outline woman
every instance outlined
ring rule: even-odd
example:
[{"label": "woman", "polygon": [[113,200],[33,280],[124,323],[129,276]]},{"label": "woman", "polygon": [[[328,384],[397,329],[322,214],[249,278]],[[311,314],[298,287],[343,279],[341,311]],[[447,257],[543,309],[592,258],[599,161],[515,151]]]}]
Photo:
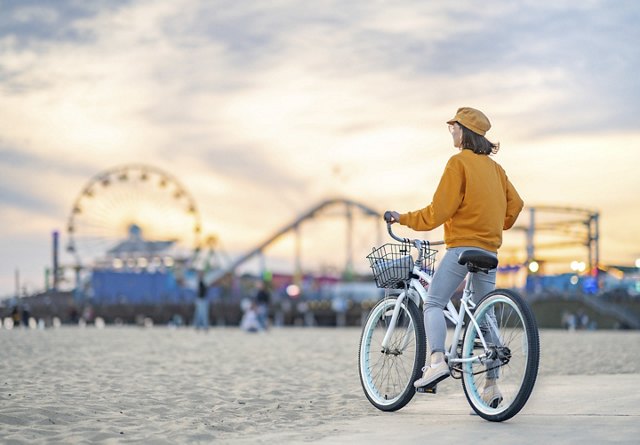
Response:
[{"label": "woman", "polygon": [[[454,292],[466,276],[467,268],[457,263],[459,255],[470,248],[482,250],[496,256],[502,241],[502,231],[512,227],[523,207],[523,201],[507,177],[503,168],[488,156],[498,151],[499,146],[486,139],[485,135],[492,125],[481,111],[467,107],[459,108],[454,118],[447,122],[453,139],[453,145],[461,151],[450,158],[432,200],[431,204],[420,210],[401,214],[391,211],[392,222],[398,222],[415,230],[429,231],[444,224],[444,238],[447,249],[429,287],[424,312],[424,322],[431,355],[427,358],[422,378],[413,383],[415,387],[429,387],[450,376],[449,366],[445,363],[445,348],[446,326],[443,311]],[[495,288],[495,269],[488,274],[478,273],[472,275],[475,302]],[[498,370],[488,373],[482,397],[489,404],[498,403],[503,399],[497,384]]]}]

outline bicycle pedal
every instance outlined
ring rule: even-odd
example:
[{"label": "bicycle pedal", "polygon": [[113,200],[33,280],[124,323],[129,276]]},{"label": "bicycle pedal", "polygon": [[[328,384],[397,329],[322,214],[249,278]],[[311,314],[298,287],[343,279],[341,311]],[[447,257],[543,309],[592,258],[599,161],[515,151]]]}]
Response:
[{"label": "bicycle pedal", "polygon": [[416,392],[419,393],[432,394],[436,394],[437,390],[437,385],[431,385],[433,386],[428,386],[416,388]]}]

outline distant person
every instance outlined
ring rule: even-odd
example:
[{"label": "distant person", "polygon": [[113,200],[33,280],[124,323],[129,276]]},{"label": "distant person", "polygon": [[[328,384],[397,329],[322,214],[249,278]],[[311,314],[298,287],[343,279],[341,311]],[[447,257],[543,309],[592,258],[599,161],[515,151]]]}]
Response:
[{"label": "distant person", "polygon": [[[491,125],[488,118],[479,110],[467,107],[458,108],[456,115],[447,122],[454,146],[460,151],[449,159],[431,203],[423,209],[402,214],[391,211],[391,223],[397,222],[415,230],[430,231],[444,224],[444,238],[447,249],[428,289],[427,298],[424,308],[424,323],[431,354],[426,360],[423,376],[414,383],[414,387],[429,387],[450,376],[450,370],[445,360],[445,339],[447,331],[443,311],[456,289],[466,277],[467,267],[458,263],[458,258],[464,250],[476,249],[496,257],[502,242],[502,232],[512,227],[523,207],[523,202],[501,166],[489,156],[498,152],[499,145],[489,141],[485,136]],[[495,367],[493,371],[489,370],[481,398],[490,406],[499,404],[503,398],[497,384],[500,367]],[[495,289],[496,269],[487,274],[479,273],[472,275],[475,302],[491,291]]]},{"label": "distant person", "polygon": [[245,310],[242,317],[240,324],[240,328],[247,332],[254,333],[259,332],[264,330],[263,326],[259,319],[258,313],[257,306],[255,302],[251,302]]},{"label": "distant person", "polygon": [[77,324],[79,320],[79,313],[78,309],[74,306],[72,306],[69,310],[69,319],[72,324]]},{"label": "distant person", "polygon": [[577,318],[580,330],[581,329],[587,329],[589,326],[589,318],[587,314],[582,310],[578,310],[578,316]]},{"label": "distant person", "polygon": [[13,326],[18,327],[20,326],[21,322],[21,314],[20,309],[18,304],[16,303],[17,304],[13,306],[11,313],[11,318],[13,322]]},{"label": "distant person", "polygon": [[202,329],[206,331],[209,327],[209,312],[208,287],[204,280],[204,273],[200,272],[198,276],[198,288],[197,297],[195,302],[194,321],[194,326],[196,330]]},{"label": "distant person", "polygon": [[348,301],[343,297],[338,295],[333,298],[332,303],[332,308],[336,315],[336,327],[342,327],[346,326],[346,315],[348,308]]},{"label": "distant person", "polygon": [[26,302],[22,307],[22,325],[26,327],[29,327],[29,321],[31,317],[30,308],[29,306]]},{"label": "distant person", "polygon": [[90,323],[94,322],[95,317],[95,313],[92,307],[93,306],[88,305],[83,309],[82,313],[82,317],[86,323]]},{"label": "distant person", "polygon": [[562,317],[561,321],[564,328],[568,330],[573,331],[576,329],[576,315],[572,313],[565,311],[564,311],[562,315]]},{"label": "distant person", "polygon": [[259,282],[255,300],[256,300],[256,308],[258,320],[263,330],[266,330],[268,326],[268,316],[270,300],[270,294],[264,282]]}]

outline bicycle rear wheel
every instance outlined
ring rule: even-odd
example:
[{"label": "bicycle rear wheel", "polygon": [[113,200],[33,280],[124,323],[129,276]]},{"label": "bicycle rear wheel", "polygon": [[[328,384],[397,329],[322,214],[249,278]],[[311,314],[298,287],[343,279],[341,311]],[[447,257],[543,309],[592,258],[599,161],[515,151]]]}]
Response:
[{"label": "bicycle rear wheel", "polygon": [[411,299],[405,297],[401,304],[396,324],[386,348],[382,348],[382,343],[389,326],[398,296],[386,296],[371,311],[364,326],[360,342],[359,357],[359,373],[362,386],[368,400],[377,408],[383,411],[395,411],[405,406],[415,395],[414,381],[419,378],[425,361],[426,343],[422,313]]},{"label": "bicycle rear wheel", "polygon": [[[509,290],[499,289],[488,293],[477,305],[474,314],[492,357],[483,363],[471,361],[462,364],[462,383],[467,400],[477,414],[489,421],[504,421],[516,415],[525,405],[533,389],[538,371],[540,351],[538,329],[534,316],[526,302],[517,294]],[[461,357],[466,359],[482,353],[482,346],[476,325],[469,321],[464,334]],[[485,390],[487,380],[497,383],[498,390],[492,389]]]}]

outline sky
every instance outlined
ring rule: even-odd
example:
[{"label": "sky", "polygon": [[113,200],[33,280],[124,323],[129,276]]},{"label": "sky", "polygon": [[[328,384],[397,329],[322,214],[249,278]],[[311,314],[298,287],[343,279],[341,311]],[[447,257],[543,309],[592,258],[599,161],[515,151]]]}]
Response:
[{"label": "sky", "polygon": [[[640,112],[640,4],[635,1],[484,1],[480,9],[477,1],[210,1],[102,0],[16,1],[0,0],[0,221],[0,296],[13,294],[17,269],[21,286],[32,292],[44,287],[44,269],[51,264],[51,233],[58,229],[64,246],[67,223],[75,200],[96,175],[118,166],[145,164],[170,173],[198,204],[204,235],[215,234],[230,258],[246,252],[314,205],[330,197],[346,197],[379,210],[413,211],[429,204],[447,159],[456,153],[445,123],[461,105],[482,109],[493,123],[487,137],[502,144],[494,159],[503,166],[528,207],[546,205],[586,208],[600,214],[600,262],[631,266],[640,255],[640,236],[634,222],[639,218]],[[306,229],[304,259],[312,260],[315,245],[340,251],[343,240],[322,221]],[[361,223],[359,237],[366,237],[378,223]],[[113,219],[119,205],[116,199],[105,211]],[[135,191],[152,202],[153,192]],[[105,215],[105,225],[122,224]],[[281,256],[293,250],[284,241]]]}]

